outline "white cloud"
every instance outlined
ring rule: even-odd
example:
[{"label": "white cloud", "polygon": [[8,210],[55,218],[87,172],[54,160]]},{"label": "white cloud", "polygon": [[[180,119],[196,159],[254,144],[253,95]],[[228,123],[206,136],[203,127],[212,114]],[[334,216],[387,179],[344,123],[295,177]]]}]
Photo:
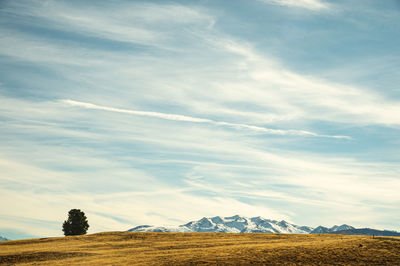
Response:
[{"label": "white cloud", "polygon": [[169,120],[188,122],[199,123],[205,123],[217,125],[222,126],[226,126],[238,129],[242,129],[254,131],[262,134],[285,135],[309,136],[351,139],[347,136],[337,136],[319,135],[315,133],[303,130],[286,130],[272,129],[251,125],[232,123],[226,122],[216,121],[208,119],[193,117],[182,115],[153,112],[145,111],[129,110],[97,105],[89,103],[81,102],[70,100],[61,100],[61,102],[71,105],[76,106],[83,107],[89,109],[94,109],[135,115],[153,117]]},{"label": "white cloud", "polygon": [[234,61],[243,66],[240,70],[242,78],[232,81],[223,80],[217,83],[221,99],[226,95],[224,99],[234,102],[249,102],[274,110],[275,114],[290,115],[292,121],[301,120],[313,121],[314,120],[364,125],[368,124],[391,125],[400,125],[400,119],[400,105],[398,100],[385,98],[382,94],[366,88],[354,86],[350,84],[343,84],[309,75],[302,75],[292,71],[277,61],[272,59],[267,56],[256,51],[251,45],[230,39],[225,40],[221,39],[217,41],[207,40],[227,51],[240,56]]},{"label": "white cloud", "polygon": [[326,10],[331,8],[330,4],[324,1],[318,0],[259,0],[266,3],[267,3],[280,5],[290,7],[298,7],[315,11]]},{"label": "white cloud", "polygon": [[84,107],[84,108],[102,110],[121,113],[144,116],[154,117],[168,120],[181,121],[199,123],[209,123],[213,122],[212,120],[187,116],[182,115],[170,114],[156,112],[140,111],[122,109],[97,105],[89,103],[81,102],[70,100],[61,100],[61,102],[66,103],[70,105]]},{"label": "white cloud", "polygon": [[[71,5],[58,1],[49,0],[45,2],[29,2],[23,1],[12,3],[5,8],[6,12],[22,15],[29,21],[31,17],[44,20],[44,25],[49,24],[49,28],[61,30],[68,32],[78,33],[87,36],[92,36],[111,40],[136,44],[141,44],[161,48],[165,47],[165,43],[171,40],[168,34],[166,34],[164,29],[165,25],[192,25],[203,26],[211,28],[215,22],[213,17],[193,8],[171,4],[159,4],[127,2],[120,1],[117,5],[100,3],[96,6],[88,5],[81,3],[78,8]],[[164,42],[163,46],[159,45]]]}]

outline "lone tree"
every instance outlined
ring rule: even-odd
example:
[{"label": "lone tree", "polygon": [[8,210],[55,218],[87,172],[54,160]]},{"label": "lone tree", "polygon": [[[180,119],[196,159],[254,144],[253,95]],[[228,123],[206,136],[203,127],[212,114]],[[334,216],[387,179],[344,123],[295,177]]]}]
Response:
[{"label": "lone tree", "polygon": [[71,209],[68,214],[68,218],[63,224],[63,231],[65,236],[74,235],[82,235],[86,234],[87,230],[88,230],[89,226],[87,219],[84,212],[83,212],[79,209]]}]

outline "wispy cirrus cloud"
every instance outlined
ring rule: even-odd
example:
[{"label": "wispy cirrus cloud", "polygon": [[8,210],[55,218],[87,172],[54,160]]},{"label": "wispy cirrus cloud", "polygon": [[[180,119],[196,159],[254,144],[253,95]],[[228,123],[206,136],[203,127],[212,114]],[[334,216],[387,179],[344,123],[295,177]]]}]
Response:
[{"label": "wispy cirrus cloud", "polygon": [[331,8],[331,6],[329,3],[319,0],[259,0],[266,3],[273,4],[290,7],[297,7],[311,10],[316,11],[327,10]]},{"label": "wispy cirrus cloud", "polygon": [[[169,35],[162,29],[169,25],[193,25],[211,27],[214,25],[215,21],[213,17],[200,10],[181,5],[171,4],[159,4],[140,2],[126,2],[120,1],[118,7],[111,4],[101,3],[95,8],[83,2],[79,3],[79,9],[72,5],[61,2],[49,0],[51,1],[39,2],[19,1],[11,3],[3,10],[11,14],[24,15],[26,21],[38,19],[45,21],[47,25],[41,25],[54,30],[60,30],[71,33],[78,34],[85,37],[90,36],[115,41],[156,47],[160,49],[166,48],[166,44],[171,40]],[[150,27],[157,23],[158,27]],[[135,12],[131,12],[132,8]]]},{"label": "wispy cirrus cloud", "polygon": [[155,112],[132,110],[123,109],[98,105],[90,103],[76,101],[70,100],[65,99],[60,102],[75,106],[84,107],[84,108],[101,110],[134,115],[153,117],[169,120],[198,123],[205,123],[212,124],[216,125],[248,130],[263,134],[284,135],[310,136],[319,137],[325,137],[343,139],[352,139],[348,136],[336,136],[322,135],[312,132],[304,130],[289,130],[273,129],[257,126],[244,124],[232,123],[228,122],[216,121],[209,119],[194,117],[183,115]]}]

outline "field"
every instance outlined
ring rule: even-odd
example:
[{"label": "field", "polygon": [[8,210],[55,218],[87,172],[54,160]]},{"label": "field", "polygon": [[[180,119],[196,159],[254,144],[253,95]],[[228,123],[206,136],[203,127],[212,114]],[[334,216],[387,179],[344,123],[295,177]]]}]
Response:
[{"label": "field", "polygon": [[254,234],[202,233],[145,233],[110,232],[82,236],[78,236],[12,241],[0,243],[0,264],[5,265],[24,264],[47,265],[69,265],[74,264],[85,265],[100,265],[104,264],[125,265],[163,265],[218,264],[287,264],[324,264],[347,265],[355,264],[400,265],[400,238],[393,238],[383,237],[330,235]]}]

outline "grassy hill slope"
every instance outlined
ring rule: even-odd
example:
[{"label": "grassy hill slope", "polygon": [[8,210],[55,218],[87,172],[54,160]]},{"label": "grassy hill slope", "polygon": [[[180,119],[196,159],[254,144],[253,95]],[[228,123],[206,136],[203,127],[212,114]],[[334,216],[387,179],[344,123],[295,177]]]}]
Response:
[{"label": "grassy hill slope", "polygon": [[196,264],[248,264],[252,263],[261,264],[296,264],[300,263],[309,264],[380,264],[400,264],[400,238],[373,238],[369,236],[352,236],[324,234],[320,235],[253,234],[203,233],[145,233],[109,232],[82,236],[75,236],[54,238],[11,241],[0,243],[0,264],[69,265],[73,264],[86,265],[113,264],[117,265],[148,264],[152,265],[169,264],[179,265]]}]

